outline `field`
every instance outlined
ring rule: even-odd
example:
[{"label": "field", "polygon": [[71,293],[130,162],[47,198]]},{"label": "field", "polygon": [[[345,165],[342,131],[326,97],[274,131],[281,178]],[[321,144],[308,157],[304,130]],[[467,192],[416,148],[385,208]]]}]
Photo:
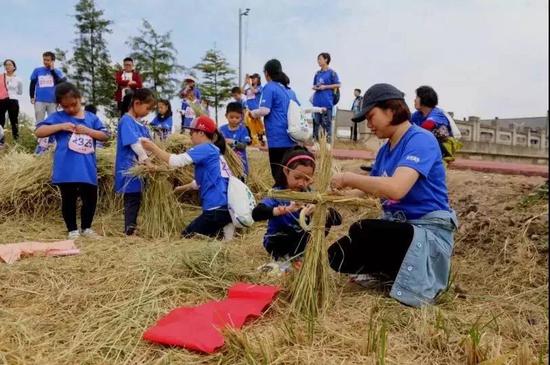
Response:
[{"label": "field", "polygon": [[[80,256],[58,258],[28,257],[12,265],[0,264],[0,364],[352,364],[548,364],[548,186],[543,178],[497,175],[450,170],[448,181],[452,205],[459,215],[461,226],[455,237],[456,244],[450,286],[435,306],[419,309],[405,307],[387,296],[388,288],[383,284],[370,288],[360,287],[335,274],[337,288],[331,308],[322,316],[311,335],[305,322],[289,313],[286,290],[288,277],[268,277],[255,269],[269,259],[261,244],[265,226],[258,225],[229,244],[204,240],[126,238],[122,234],[122,211],[101,209],[93,227],[107,237],[98,241],[80,239],[76,244],[83,250]],[[141,340],[144,330],[173,308],[223,298],[228,287],[236,281],[280,284],[284,290],[263,317],[245,326],[242,331],[226,331],[226,347],[215,354],[206,356],[181,349],[152,345]],[[54,205],[50,213],[32,217],[21,214],[2,215],[0,244],[27,240],[52,240],[66,237],[59,209]],[[343,209],[346,225],[330,232],[329,241],[345,233],[348,226],[360,216],[376,216],[377,212]],[[267,170],[267,160],[256,151],[253,170]],[[360,163],[355,160],[340,163],[344,169],[357,170]],[[186,205],[190,218],[199,211]]]}]

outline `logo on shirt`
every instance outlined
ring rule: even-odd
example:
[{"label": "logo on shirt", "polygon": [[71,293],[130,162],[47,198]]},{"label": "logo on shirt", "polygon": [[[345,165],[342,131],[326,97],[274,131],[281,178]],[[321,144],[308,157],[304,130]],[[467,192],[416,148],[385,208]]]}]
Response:
[{"label": "logo on shirt", "polygon": [[416,162],[414,163],[418,163],[420,162],[420,158],[416,156],[411,155],[407,155],[409,156],[406,156],[406,160]]}]

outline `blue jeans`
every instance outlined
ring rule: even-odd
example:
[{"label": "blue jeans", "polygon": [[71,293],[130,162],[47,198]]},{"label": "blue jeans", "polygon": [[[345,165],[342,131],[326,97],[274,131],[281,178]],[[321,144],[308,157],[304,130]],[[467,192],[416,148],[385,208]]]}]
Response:
[{"label": "blue jeans", "polygon": [[201,215],[194,220],[183,230],[182,235],[185,238],[189,238],[196,234],[217,238],[222,235],[223,229],[227,224],[232,223],[232,220],[227,207],[222,207],[220,208],[203,211]]},{"label": "blue jeans", "polygon": [[327,109],[324,113],[313,113],[313,134],[314,140],[318,141],[319,137],[319,133],[320,127],[324,130],[327,137],[327,142],[330,143],[332,138],[332,107]]}]

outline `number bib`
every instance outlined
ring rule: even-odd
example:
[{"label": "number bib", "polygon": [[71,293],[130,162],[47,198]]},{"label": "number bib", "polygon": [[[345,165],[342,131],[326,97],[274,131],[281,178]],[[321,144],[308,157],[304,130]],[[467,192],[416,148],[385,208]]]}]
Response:
[{"label": "number bib", "polygon": [[52,76],[50,75],[43,75],[38,77],[38,85],[40,88],[53,87],[54,85],[54,80]]},{"label": "number bib", "polygon": [[93,138],[85,134],[73,133],[69,141],[68,148],[73,151],[78,153],[85,154],[89,154],[94,153],[95,149],[94,148]]}]

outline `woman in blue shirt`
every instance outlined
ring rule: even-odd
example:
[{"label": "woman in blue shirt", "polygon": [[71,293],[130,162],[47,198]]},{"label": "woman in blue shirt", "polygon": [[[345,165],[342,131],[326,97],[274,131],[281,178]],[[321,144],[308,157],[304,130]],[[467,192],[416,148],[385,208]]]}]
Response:
[{"label": "woman in blue shirt", "polygon": [[287,152],[297,145],[288,134],[288,109],[291,98],[299,104],[294,92],[288,87],[289,83],[289,79],[283,71],[281,63],[277,59],[272,59],[267,62],[264,67],[264,72],[267,82],[262,91],[259,108],[255,110],[250,111],[250,117],[255,118],[259,118],[264,117],[264,122],[271,170],[274,181],[279,181],[280,174],[282,173],[282,159]]},{"label": "woman in blue shirt", "polygon": [[438,293],[445,289],[448,281],[453,243],[453,233],[457,225],[456,216],[449,205],[444,166],[441,159],[441,153],[436,139],[430,132],[410,123],[410,112],[404,100],[404,94],[390,84],[376,84],[365,93],[361,110],[352,120],[357,123],[367,118],[369,127],[378,138],[389,140],[379,151],[370,176],[345,172],[333,176],[331,183],[333,189],[355,188],[347,193],[356,195],[369,194],[381,197],[384,218],[362,220],[354,223],[350,228],[348,236],[341,238],[328,249],[331,267],[337,271],[352,274],[352,278],[359,281],[379,275],[394,281],[390,295],[402,303],[415,306],[432,303]]}]

